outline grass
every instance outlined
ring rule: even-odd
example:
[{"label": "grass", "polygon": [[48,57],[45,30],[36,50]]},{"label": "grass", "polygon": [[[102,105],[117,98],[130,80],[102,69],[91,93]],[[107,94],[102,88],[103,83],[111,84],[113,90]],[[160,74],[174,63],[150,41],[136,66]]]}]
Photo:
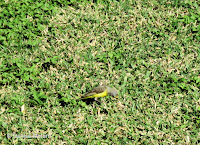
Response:
[{"label": "grass", "polygon": [[[0,39],[1,48],[0,55],[0,101],[1,115],[0,120],[1,130],[0,143],[5,144],[37,143],[46,144],[163,144],[198,144],[200,140],[199,118],[200,112],[200,51],[199,47],[200,33],[200,20],[199,5],[197,1],[167,1],[159,2],[153,0],[149,1],[131,1],[87,3],[74,3],[69,6],[55,3],[49,4],[43,1],[37,3],[26,1],[20,3],[2,2],[1,17],[2,35]],[[101,99],[101,104],[94,103],[88,104],[84,102],[75,100],[92,88],[104,84],[117,88],[120,92],[120,98],[116,99],[109,96]],[[50,135],[52,139],[46,138],[8,138],[7,134],[28,135]]]}]

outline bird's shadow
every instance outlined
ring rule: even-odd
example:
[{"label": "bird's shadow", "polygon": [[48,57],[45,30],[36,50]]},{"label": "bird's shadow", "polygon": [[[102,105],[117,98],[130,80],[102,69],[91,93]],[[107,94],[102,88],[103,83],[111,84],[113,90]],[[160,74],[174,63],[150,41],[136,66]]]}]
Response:
[{"label": "bird's shadow", "polygon": [[95,98],[89,98],[87,99],[83,99],[78,101],[83,101],[84,102],[88,105],[95,103],[95,102],[99,105],[102,103],[98,100],[93,99]]},{"label": "bird's shadow", "polygon": [[[102,102],[98,100],[92,99],[94,98],[90,98],[88,99],[80,99],[82,100],[77,99],[76,101],[77,103],[81,101],[87,103],[85,104],[90,105],[96,103],[99,105],[101,105]],[[74,105],[71,101],[67,102],[62,100],[59,100],[60,105],[64,107],[65,106]]]}]

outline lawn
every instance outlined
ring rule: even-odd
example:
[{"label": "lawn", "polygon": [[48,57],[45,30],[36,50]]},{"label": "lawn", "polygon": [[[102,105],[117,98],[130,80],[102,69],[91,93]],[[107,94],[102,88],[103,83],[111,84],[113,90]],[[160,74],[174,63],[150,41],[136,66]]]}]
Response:
[{"label": "lawn", "polygon": [[[174,0],[169,1],[143,0],[134,1],[128,0],[112,1],[108,0],[93,2],[76,2],[68,3],[63,0],[42,1],[26,0],[19,1],[12,0],[1,2],[0,17],[0,121],[0,144],[28,144],[32,143],[47,144],[164,144],[200,144],[200,24],[200,2],[193,0],[184,1]],[[108,96],[100,99],[102,103],[77,101],[86,92],[99,85],[114,87],[119,90],[119,99]]]}]

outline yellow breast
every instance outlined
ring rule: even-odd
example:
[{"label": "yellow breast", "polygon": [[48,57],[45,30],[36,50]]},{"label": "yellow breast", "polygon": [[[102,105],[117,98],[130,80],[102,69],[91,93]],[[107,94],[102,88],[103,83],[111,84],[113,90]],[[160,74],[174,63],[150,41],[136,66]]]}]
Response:
[{"label": "yellow breast", "polygon": [[104,97],[108,95],[107,90],[107,88],[104,92],[97,94],[94,95],[94,97]]},{"label": "yellow breast", "polygon": [[95,94],[89,96],[85,96],[83,99],[93,98],[98,97],[104,97],[108,95],[107,88],[105,91],[101,93]]}]

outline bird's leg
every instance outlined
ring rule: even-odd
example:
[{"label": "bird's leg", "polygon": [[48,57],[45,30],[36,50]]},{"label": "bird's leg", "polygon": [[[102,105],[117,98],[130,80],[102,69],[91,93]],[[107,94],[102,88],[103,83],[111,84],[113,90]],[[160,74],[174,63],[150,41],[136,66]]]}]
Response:
[{"label": "bird's leg", "polygon": [[101,101],[97,98],[95,98],[95,101],[101,104],[103,102]]}]

